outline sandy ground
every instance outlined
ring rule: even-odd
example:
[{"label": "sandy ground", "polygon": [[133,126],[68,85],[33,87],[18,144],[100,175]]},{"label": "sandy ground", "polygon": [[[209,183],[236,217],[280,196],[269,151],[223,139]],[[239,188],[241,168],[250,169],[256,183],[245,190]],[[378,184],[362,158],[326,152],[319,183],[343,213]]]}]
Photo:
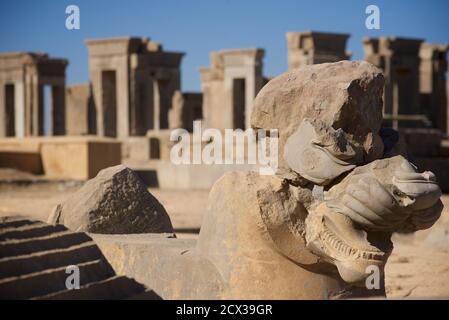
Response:
[{"label": "sandy ground", "polygon": [[[79,186],[75,185],[57,184],[38,184],[29,186],[15,187],[8,187],[0,186],[0,216],[16,214],[32,217],[39,220],[46,221],[53,208],[71,194],[77,190]],[[177,233],[198,233],[200,228],[203,211],[206,207],[208,194],[208,190],[197,190],[187,191],[171,190],[149,189],[150,192],[162,203],[169,214],[175,229]]]},{"label": "sandy ground", "polygon": [[[445,210],[439,222],[429,230],[419,232],[412,236],[394,235],[395,248],[386,268],[386,284],[388,298],[449,298],[449,195],[444,195]],[[24,186],[12,186],[2,183],[0,187],[0,216],[15,214],[28,216],[45,221],[55,206],[76,190],[80,185],[63,183],[41,183]],[[207,202],[208,190],[193,190],[189,191],[148,189],[166,207],[179,238],[196,238]]]}]

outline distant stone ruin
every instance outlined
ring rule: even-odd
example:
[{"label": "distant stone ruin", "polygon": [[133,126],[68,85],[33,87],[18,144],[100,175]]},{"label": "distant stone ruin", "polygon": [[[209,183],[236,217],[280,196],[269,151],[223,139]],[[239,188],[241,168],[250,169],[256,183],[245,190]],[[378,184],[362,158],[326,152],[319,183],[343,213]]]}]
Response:
[{"label": "distant stone ruin", "polygon": [[65,70],[68,64],[67,59],[60,59],[50,58],[47,54],[26,52],[13,52],[11,53],[0,53],[0,137],[22,137],[49,135],[62,135],[66,134],[65,101]]},{"label": "distant stone ruin", "polygon": [[[230,49],[210,52],[210,65],[200,69],[201,92],[184,92],[181,87],[181,63],[185,53],[164,50],[161,43],[143,37],[118,37],[86,40],[89,56],[89,83],[65,86],[65,73],[67,60],[50,58],[47,54],[26,52],[0,53],[0,159],[0,167],[9,167],[47,175],[42,165],[35,161],[40,155],[30,154],[26,143],[17,143],[12,149],[10,139],[18,138],[26,140],[36,136],[51,140],[53,135],[72,136],[92,135],[114,139],[121,144],[119,160],[112,163],[105,161],[108,165],[123,163],[143,173],[147,184],[156,187],[181,188],[210,188],[218,176],[234,169],[214,166],[194,167],[174,166],[168,156],[173,145],[169,135],[172,130],[182,128],[192,133],[194,120],[201,120],[204,128],[227,129],[249,129],[254,106],[254,99],[271,77],[264,75],[264,48]],[[444,191],[449,190],[449,174],[445,169],[449,164],[449,110],[447,70],[448,44],[430,44],[421,39],[410,39],[393,37],[363,39],[364,59],[381,69],[385,78],[382,126],[399,130],[399,138],[406,142],[417,166],[432,170],[437,176]],[[288,71],[311,65],[349,60],[352,54],[346,50],[349,34],[311,31],[286,32]],[[91,174],[65,173],[68,169],[59,178],[94,176],[98,171]],[[96,147],[89,152],[88,158],[98,157]],[[57,166],[64,167],[64,162],[58,159]]]}]

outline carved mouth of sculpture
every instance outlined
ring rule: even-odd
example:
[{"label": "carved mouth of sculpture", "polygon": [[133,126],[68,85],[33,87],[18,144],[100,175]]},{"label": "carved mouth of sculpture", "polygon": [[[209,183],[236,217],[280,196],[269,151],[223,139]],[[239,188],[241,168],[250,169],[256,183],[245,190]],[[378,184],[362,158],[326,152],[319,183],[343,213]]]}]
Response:
[{"label": "carved mouth of sculpture", "polygon": [[347,258],[361,259],[383,261],[384,259],[385,253],[381,251],[371,251],[358,249],[351,246],[335,235],[332,231],[328,229],[324,229],[319,235],[320,240],[328,245],[334,249],[338,251],[338,252],[342,257]]},{"label": "carved mouth of sculpture", "polygon": [[377,266],[381,274],[385,264],[392,250],[392,244],[389,238],[390,234],[386,233],[366,232],[357,228],[354,224],[351,219],[341,214],[333,212],[324,203],[319,214],[314,213],[310,214],[306,220],[306,235],[307,247],[327,262],[335,265],[342,279],[347,282],[356,285],[364,285],[365,278],[371,273],[367,272],[368,267],[373,266]]}]

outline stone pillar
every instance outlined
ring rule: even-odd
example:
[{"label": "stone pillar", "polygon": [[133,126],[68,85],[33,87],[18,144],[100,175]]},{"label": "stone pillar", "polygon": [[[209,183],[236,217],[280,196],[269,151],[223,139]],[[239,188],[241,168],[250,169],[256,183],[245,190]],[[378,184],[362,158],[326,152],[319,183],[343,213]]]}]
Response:
[{"label": "stone pillar", "polygon": [[24,93],[25,87],[23,82],[19,82],[15,84],[15,133],[16,137],[21,138],[25,137],[25,91]]},{"label": "stone pillar", "polygon": [[172,106],[169,112],[169,129],[171,129],[184,128],[183,117],[185,102],[183,95],[181,91],[177,90],[173,96],[172,101]]},{"label": "stone pillar", "polygon": [[141,94],[139,86],[138,56],[135,54],[130,55],[130,73],[129,84],[130,94],[129,101],[130,99],[129,118],[129,135],[134,136],[138,134],[141,129],[141,121],[138,120],[142,118],[141,111],[141,106],[142,102],[140,98],[141,98]]},{"label": "stone pillar", "polygon": [[90,67],[90,78],[92,86],[92,93],[95,107],[96,119],[96,129],[97,135],[101,136],[105,136],[104,126],[102,96],[101,75],[101,71],[97,69]]},{"label": "stone pillar", "polygon": [[288,49],[288,66],[289,70],[306,65],[330,62],[335,62],[343,60],[349,60],[351,55],[350,53],[346,51],[346,42],[350,35],[349,34],[325,33],[310,31],[304,32],[290,32],[286,33]]},{"label": "stone pillar", "polygon": [[96,126],[95,121],[96,115],[95,106],[93,102],[92,92],[90,84],[86,83],[84,84],[72,85],[67,87],[65,97],[66,95],[66,104],[65,102],[66,110],[65,114],[66,124],[66,134],[73,136],[95,134]]},{"label": "stone pillar", "polygon": [[386,79],[384,95],[384,113],[387,120],[398,126],[415,126],[421,125],[411,118],[410,115],[422,115],[419,98],[420,75],[419,68],[420,64],[419,51],[422,41],[419,39],[410,39],[386,37],[382,37],[378,39],[374,38],[365,38],[363,42],[365,54],[365,60],[373,64],[382,69]]},{"label": "stone pillar", "polygon": [[44,109],[43,102],[44,104],[43,89],[43,85],[41,85],[38,78],[36,74],[33,78],[33,85],[32,89],[33,91],[33,95],[31,103],[32,115],[31,113],[32,119],[32,136],[40,136],[44,134],[43,127],[43,113]]},{"label": "stone pillar", "polygon": [[153,112],[154,110],[153,117],[153,130],[159,130],[160,128],[160,119],[161,105],[160,92],[159,83],[156,78],[153,81],[153,107],[154,105]]},{"label": "stone pillar", "polygon": [[118,124],[119,122],[118,117],[120,117],[119,109],[118,105],[117,88],[117,71],[102,71],[101,82],[102,80],[102,108],[103,116],[104,136],[117,137],[120,130]]},{"label": "stone pillar", "polygon": [[447,111],[446,74],[448,68],[447,57],[447,53],[449,49],[449,45],[438,45],[426,43],[422,43],[420,50],[420,57],[421,61],[420,66],[420,84],[421,106],[423,112],[427,114],[434,127],[439,129],[444,133],[449,133],[447,119],[448,115]]},{"label": "stone pillar", "polygon": [[117,137],[122,138],[129,136],[129,124],[130,106],[129,95],[130,97],[129,88],[130,78],[128,57],[123,57],[121,61],[117,70],[116,79],[116,88],[117,110]]},{"label": "stone pillar", "polygon": [[25,135],[28,136],[32,136],[33,134],[32,108],[34,96],[35,96],[37,92],[35,92],[34,87],[34,77],[32,74],[26,73],[25,76]]},{"label": "stone pillar", "polygon": [[[56,88],[52,94],[53,108],[58,118],[56,128],[62,135],[64,131],[64,121],[63,114],[64,110],[65,80],[65,69],[67,65],[67,60],[51,58],[46,54],[42,53],[18,52],[0,53],[0,83],[3,98],[0,105],[1,118],[8,117],[8,128],[1,127],[0,135],[14,136],[19,137],[43,135],[43,115],[43,85],[50,85]],[[7,97],[8,100],[7,107],[7,111],[3,105]],[[4,97],[5,85],[8,85],[7,90],[7,96]],[[54,124],[52,120],[50,126]],[[62,115],[58,114],[62,111]]]},{"label": "stone pillar", "polygon": [[1,82],[0,83],[0,138],[6,136],[6,112],[5,99],[6,101],[5,92],[5,84]]},{"label": "stone pillar", "polygon": [[[253,100],[264,84],[264,79],[262,74],[264,50],[260,49],[237,49],[211,53],[211,67],[201,69],[201,73],[203,96],[203,109],[205,122],[205,126],[220,129],[242,127],[241,129],[249,128]],[[244,101],[237,101],[235,94],[243,94],[233,87],[236,85],[242,86],[240,91],[244,90]],[[237,110],[239,103],[244,104],[244,110]],[[244,119],[236,119],[240,117]]]}]

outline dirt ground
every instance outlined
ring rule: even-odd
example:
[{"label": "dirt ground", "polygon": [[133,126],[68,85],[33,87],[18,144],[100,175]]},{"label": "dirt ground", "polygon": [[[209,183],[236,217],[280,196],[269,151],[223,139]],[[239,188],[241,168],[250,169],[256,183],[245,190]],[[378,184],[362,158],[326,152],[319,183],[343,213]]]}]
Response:
[{"label": "dirt ground", "polygon": [[[386,277],[387,297],[392,298],[449,298],[449,195],[444,195],[443,200],[445,208],[442,216],[435,226],[428,230],[418,232],[413,236],[394,235],[395,248],[386,268]],[[55,206],[79,188],[79,184],[67,183],[35,183],[28,185],[12,185],[5,183],[0,183],[0,216],[19,214],[45,221]],[[170,190],[148,189],[164,205],[171,218],[175,230],[180,238],[196,238],[200,227],[203,213],[206,207],[208,190]]]}]

